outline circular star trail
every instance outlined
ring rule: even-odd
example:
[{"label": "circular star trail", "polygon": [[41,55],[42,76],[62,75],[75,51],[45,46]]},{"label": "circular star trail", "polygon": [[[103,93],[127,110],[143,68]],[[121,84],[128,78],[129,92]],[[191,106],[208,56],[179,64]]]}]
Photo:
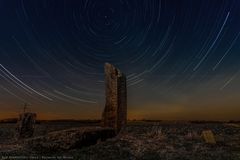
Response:
[{"label": "circular star trail", "polygon": [[[139,112],[139,117],[145,117],[144,112],[169,108],[166,110],[188,110],[208,109],[210,105],[225,109],[224,105],[236,107],[240,88],[238,84],[239,79],[240,23],[240,2],[235,0],[220,0],[207,1],[199,0],[195,1],[185,0],[168,1],[164,0],[75,0],[46,0],[38,1],[22,0],[14,1],[0,0],[0,58],[0,93],[1,107],[4,112],[16,112],[24,102],[32,103],[32,110],[48,115],[54,114],[61,116],[80,118],[84,115],[91,117],[98,117],[104,105],[104,79],[103,66],[106,61],[118,67],[127,75],[129,95],[129,108],[133,111]],[[194,105],[197,101],[201,105]],[[231,104],[226,104],[231,100]]]}]

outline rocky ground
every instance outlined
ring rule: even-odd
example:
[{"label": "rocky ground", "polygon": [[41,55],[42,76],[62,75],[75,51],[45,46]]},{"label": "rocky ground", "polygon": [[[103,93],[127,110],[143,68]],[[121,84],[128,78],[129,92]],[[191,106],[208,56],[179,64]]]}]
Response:
[{"label": "rocky ground", "polygon": [[[0,153],[2,159],[6,158],[19,158],[26,159],[32,156],[32,159],[69,159],[92,160],[139,160],[219,160],[240,160],[240,124],[212,123],[203,123],[195,124],[197,123],[175,122],[131,122],[127,127],[122,130],[120,134],[116,137],[89,147],[81,148],[73,148],[73,149],[56,153],[46,151],[43,153],[37,153],[22,146],[21,142],[16,141],[11,137],[14,135],[11,127],[1,126],[0,133],[0,144],[1,142]],[[217,144],[207,144],[201,134],[205,130],[211,130],[213,133]],[[47,129],[43,124],[37,129],[43,136],[47,132],[53,131],[54,127]],[[63,129],[59,123],[59,126],[54,129],[59,130]],[[39,136],[37,133],[35,136]]]}]

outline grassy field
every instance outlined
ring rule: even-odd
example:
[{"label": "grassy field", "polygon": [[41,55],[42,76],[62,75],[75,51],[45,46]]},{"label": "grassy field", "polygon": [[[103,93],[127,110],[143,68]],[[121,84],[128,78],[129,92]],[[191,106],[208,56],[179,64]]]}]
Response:
[{"label": "grassy field", "polygon": [[[42,156],[52,156],[52,159],[65,156],[66,159],[95,160],[106,160],[110,159],[117,160],[125,160],[129,159],[134,160],[156,160],[160,159],[177,160],[181,159],[186,160],[240,160],[240,128],[239,124],[233,123],[201,123],[175,122],[168,122],[136,121],[132,121],[123,129],[117,137],[108,140],[89,147],[79,149],[77,148],[67,151],[56,153],[35,153],[34,151],[24,150],[18,142],[14,140],[15,124],[5,124],[7,123],[0,124],[0,156],[15,155],[23,155],[27,156],[34,155],[39,158]],[[50,132],[69,128],[89,126],[95,126],[99,125],[99,122],[94,123],[72,122],[65,122],[43,122],[36,125],[34,136],[44,135]],[[201,134],[205,130],[211,130],[213,133],[217,143],[215,144],[206,144]]]}]

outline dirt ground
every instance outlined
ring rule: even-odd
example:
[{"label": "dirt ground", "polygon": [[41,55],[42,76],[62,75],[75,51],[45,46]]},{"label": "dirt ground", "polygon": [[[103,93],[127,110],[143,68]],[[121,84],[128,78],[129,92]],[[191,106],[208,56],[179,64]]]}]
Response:
[{"label": "dirt ground", "polygon": [[[76,148],[59,153],[53,153],[50,151],[47,153],[38,153],[32,150],[26,150],[21,144],[21,142],[15,140],[14,136],[15,130],[15,124],[0,124],[0,155],[1,159],[69,159],[92,160],[159,160],[163,159],[164,160],[240,160],[240,124],[224,123],[199,123],[177,122],[144,122],[138,121],[136,122],[130,122],[120,133],[117,137],[108,140],[89,147],[81,148]],[[44,135],[50,132],[75,127],[82,127],[91,125],[86,123],[58,122],[53,123],[42,123],[36,125],[34,136]],[[205,130],[211,130],[217,143],[215,144],[207,144],[201,134]],[[100,125],[98,124],[91,124],[92,125]]]}]

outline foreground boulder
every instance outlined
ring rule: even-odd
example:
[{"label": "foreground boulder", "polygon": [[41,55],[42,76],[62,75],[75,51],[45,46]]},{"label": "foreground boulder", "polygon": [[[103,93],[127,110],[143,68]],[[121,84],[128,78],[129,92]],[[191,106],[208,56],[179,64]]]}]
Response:
[{"label": "foreground boulder", "polygon": [[212,131],[210,130],[204,130],[203,132],[202,130],[202,135],[204,139],[207,144],[216,144],[215,136],[214,135]]},{"label": "foreground boulder", "polygon": [[83,128],[75,128],[71,129],[52,132],[46,135],[47,136],[42,136],[25,140],[24,145],[25,147],[38,152],[47,152],[52,151],[50,152],[63,151],[68,150],[76,148],[80,148],[96,144],[100,141],[104,141],[109,138],[115,137],[115,133],[114,129],[109,128],[95,127],[85,127]]}]

